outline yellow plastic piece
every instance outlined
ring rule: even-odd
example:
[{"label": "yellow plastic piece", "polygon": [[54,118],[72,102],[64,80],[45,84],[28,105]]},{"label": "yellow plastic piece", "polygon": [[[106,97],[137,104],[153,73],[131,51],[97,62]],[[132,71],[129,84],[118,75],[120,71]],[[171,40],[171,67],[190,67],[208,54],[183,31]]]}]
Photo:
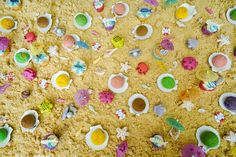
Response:
[{"label": "yellow plastic piece", "polygon": [[163,62],[164,61],[158,60],[157,61],[158,66],[165,72],[168,72],[168,70],[166,66]]},{"label": "yellow plastic piece", "polygon": [[92,133],[91,138],[92,143],[96,145],[100,145],[104,143],[106,139],[106,136],[104,132],[100,129],[97,129]]},{"label": "yellow plastic piece", "polygon": [[50,113],[53,107],[53,104],[48,100],[44,100],[39,106],[39,108],[42,114],[43,113]]},{"label": "yellow plastic piece", "polygon": [[70,77],[69,79],[68,75],[64,74],[60,75],[56,78],[56,85],[60,87],[64,87],[68,86],[68,85],[70,81]]},{"label": "yellow plastic piece", "polygon": [[123,38],[119,36],[115,36],[114,38],[113,36],[111,43],[112,41],[113,46],[116,48],[122,48],[124,45],[124,38]]},{"label": "yellow plastic piece", "polygon": [[216,81],[219,77],[218,75],[209,69],[205,67],[204,68],[200,68],[196,73],[196,78],[204,82],[209,82]]},{"label": "yellow plastic piece", "polygon": [[176,10],[176,14],[175,14],[177,19],[184,19],[188,17],[188,9],[184,7],[181,7]]},{"label": "yellow plastic piece", "polygon": [[1,20],[0,23],[1,27],[5,29],[9,30],[13,28],[15,24],[13,20],[8,18],[5,18]]}]

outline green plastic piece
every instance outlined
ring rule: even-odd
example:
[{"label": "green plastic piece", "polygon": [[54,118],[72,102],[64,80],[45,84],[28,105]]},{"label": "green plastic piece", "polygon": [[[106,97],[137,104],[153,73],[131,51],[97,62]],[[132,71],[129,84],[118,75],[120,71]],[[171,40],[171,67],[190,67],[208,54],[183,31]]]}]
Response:
[{"label": "green plastic piece", "polygon": [[21,63],[25,63],[26,62],[30,59],[30,55],[26,52],[21,52],[17,53],[15,57],[17,62]]},{"label": "green plastic piece", "polygon": [[232,20],[236,20],[236,9],[232,10],[230,13],[230,17]]},{"label": "green plastic piece", "polygon": [[169,89],[170,89],[174,88],[176,84],[174,79],[173,78],[168,76],[169,77],[164,77],[161,81],[162,84],[164,88]]},{"label": "green plastic piece", "polygon": [[216,134],[210,131],[206,131],[204,132],[200,135],[200,139],[204,145],[210,148],[217,146],[219,142],[219,140]]},{"label": "green plastic piece", "polygon": [[81,26],[85,26],[87,24],[88,20],[86,16],[82,14],[78,14],[80,15],[77,15],[75,19],[77,24]]},{"label": "green plastic piece", "polygon": [[176,119],[170,117],[166,119],[166,123],[172,127],[180,131],[184,131],[185,129],[182,124],[177,121]]},{"label": "green plastic piece", "polygon": [[0,142],[3,142],[7,137],[7,133],[8,133],[6,129],[5,128],[1,128],[0,131]]}]

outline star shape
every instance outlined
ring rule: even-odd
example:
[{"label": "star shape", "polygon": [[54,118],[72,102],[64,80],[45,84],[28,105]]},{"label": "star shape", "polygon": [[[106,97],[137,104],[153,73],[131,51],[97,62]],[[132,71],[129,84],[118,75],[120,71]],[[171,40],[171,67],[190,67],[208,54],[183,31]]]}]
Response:
[{"label": "star shape", "polygon": [[223,138],[226,139],[224,140],[230,141],[230,145],[233,146],[234,146],[234,145],[236,141],[236,133],[235,133],[231,131],[230,130],[230,135]]},{"label": "star shape", "polygon": [[229,45],[230,44],[229,37],[230,36],[226,36],[222,34],[221,34],[219,38],[217,39],[217,43],[218,42],[220,47],[224,45]]},{"label": "star shape", "polygon": [[181,104],[181,108],[185,108],[187,111],[191,111],[194,106],[194,104],[190,101],[183,101],[182,106]]},{"label": "star shape", "polygon": [[58,52],[57,51],[58,47],[56,46],[50,46],[48,50],[47,50],[51,57],[52,56],[58,56]]},{"label": "star shape", "polygon": [[128,131],[127,133],[128,128],[126,127],[122,128],[123,129],[119,128],[116,129],[117,133],[117,138],[121,138],[122,141],[124,141],[127,135],[128,137],[129,135]]},{"label": "star shape", "polygon": [[128,63],[129,62],[127,62],[119,64],[121,65],[121,70],[120,68],[121,72],[126,72],[126,74],[131,67]]}]

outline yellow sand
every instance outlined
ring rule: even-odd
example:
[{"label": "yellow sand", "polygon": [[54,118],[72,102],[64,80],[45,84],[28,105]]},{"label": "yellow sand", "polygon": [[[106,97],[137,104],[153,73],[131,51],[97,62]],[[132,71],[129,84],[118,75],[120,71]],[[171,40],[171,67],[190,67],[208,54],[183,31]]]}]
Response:
[{"label": "yellow sand", "polygon": [[[144,22],[154,26],[154,33],[150,39],[143,41],[135,41],[131,32],[134,27],[141,23],[135,15],[138,8],[149,5],[141,0],[122,0],[130,5],[130,11],[127,17],[118,19],[117,25],[113,31],[106,31],[98,18],[99,14],[104,17],[113,17],[110,9],[116,0],[107,0],[105,10],[100,14],[96,12],[92,6],[92,0],[33,0],[23,0],[23,6],[16,10],[6,8],[3,1],[0,2],[0,16],[11,15],[18,20],[18,30],[6,35],[12,40],[12,53],[5,57],[0,57],[0,72],[8,72],[12,71],[17,75],[11,86],[5,93],[0,95],[0,114],[4,114],[9,118],[8,122],[14,129],[11,140],[7,147],[0,149],[0,156],[24,156],[45,155],[67,157],[81,156],[79,157],[115,156],[115,150],[121,140],[116,138],[116,128],[127,126],[130,135],[127,139],[129,148],[126,156],[139,157],[153,156],[168,157],[180,156],[180,151],[184,144],[197,143],[195,136],[196,129],[203,125],[209,125],[217,129],[221,136],[221,146],[216,150],[209,151],[208,157],[220,157],[229,156],[230,144],[222,138],[231,130],[236,132],[236,117],[221,109],[218,103],[219,96],[225,92],[236,92],[236,84],[232,77],[236,75],[235,64],[235,57],[231,54],[236,43],[235,34],[235,27],[226,20],[225,13],[228,8],[235,6],[235,0],[187,0],[190,4],[195,5],[198,13],[190,22],[186,23],[186,27],[181,28],[176,25],[175,12],[176,7],[185,2],[181,1],[175,6],[167,7],[160,3],[153,15]],[[189,55],[197,58],[199,66],[206,65],[209,55],[216,51],[222,51],[230,57],[233,62],[231,70],[221,73],[226,82],[213,92],[201,92],[199,98],[192,100],[195,105],[192,111],[188,112],[180,107],[181,102],[178,98],[178,93],[191,86],[198,86],[198,81],[195,77],[195,71],[186,71],[179,65],[175,70],[172,66],[173,61],[180,63],[182,58]],[[16,66],[13,60],[13,55],[20,47],[30,48],[30,44],[25,41],[22,30],[24,23],[30,23],[30,30],[36,32],[38,37],[37,41],[43,45],[46,51],[49,46],[56,45],[60,47],[60,55],[69,57],[69,61],[63,61],[53,57],[48,65],[43,67],[37,66],[31,63],[27,66],[37,69],[38,78],[31,82],[24,79],[21,74],[24,69]],[[99,52],[81,49],[68,53],[61,46],[61,39],[51,32],[44,34],[39,32],[36,27],[35,18],[38,13],[42,14],[47,12],[53,15],[54,27],[56,18],[60,19],[60,26],[65,27],[68,34],[78,34],[82,40],[87,41],[90,45],[94,42],[98,42],[103,46]],[[150,54],[160,43],[163,36],[161,31],[163,27],[170,27],[175,50],[164,57],[166,66],[173,69],[172,73],[179,82],[178,90],[170,93],[163,93],[156,86],[156,78],[164,72]],[[133,68],[126,74],[129,78],[129,88],[124,94],[116,94],[112,104],[106,105],[99,103],[98,93],[107,88],[107,80],[112,73],[120,73],[120,64],[127,61]],[[48,99],[56,104],[51,114],[40,114],[40,124],[34,133],[22,133],[20,126],[20,117],[26,110],[33,109],[38,110],[38,106],[44,99]],[[79,108],[78,113],[75,117],[62,121],[61,116],[64,109],[69,103],[73,103],[73,97],[77,90],[88,88],[94,89],[89,102],[99,114],[93,114],[87,107]],[[90,127],[99,124],[109,133],[109,144],[103,151],[93,151],[85,144],[85,136]],[[65,70],[69,72],[73,80],[69,90],[58,91],[50,85],[46,90],[39,87],[38,83],[39,79],[47,79],[60,70]],[[150,100],[150,108],[148,113],[137,117],[129,113],[127,102],[129,97],[135,93],[142,93]],[[119,35],[125,38],[125,46],[119,50],[110,58],[100,60],[95,66],[92,62],[104,54],[105,50],[113,48],[111,40],[114,35]],[[170,128],[165,122],[165,118],[172,116],[178,119],[186,128],[177,141],[172,140],[168,133]],[[87,12],[93,17],[92,26],[86,31],[77,30],[73,23],[73,17],[78,12]],[[209,19],[221,24],[221,30],[208,38],[201,33],[201,25],[197,22],[200,17],[204,22]],[[52,132],[59,136],[60,142],[55,151],[50,152],[42,148],[40,141],[46,134]],[[149,137],[155,134],[160,134],[168,143],[165,149],[153,151],[149,142]],[[88,69],[83,76],[78,76],[69,70],[76,59],[82,59],[88,64]],[[161,102],[168,110],[162,118],[155,116],[153,109],[154,105]],[[150,71],[145,75],[139,75],[135,69],[136,65],[142,61],[146,62],[150,67]],[[195,36],[199,41],[199,46],[193,51],[188,49],[185,45],[185,40]],[[216,40],[221,33],[230,37],[231,44],[219,48]],[[138,46],[142,51],[142,55],[138,60],[128,56],[128,51]],[[225,116],[225,120],[221,125],[214,120],[214,112],[221,111]],[[116,109],[126,109],[127,117],[123,120],[118,120],[115,115]],[[33,92],[27,100],[21,100],[21,92],[28,89]],[[97,67],[105,68],[106,72],[103,76],[98,76],[94,73]],[[209,15],[204,9],[208,6],[214,10],[214,15]],[[141,83],[149,83],[151,87],[150,91],[141,87]],[[68,101],[63,104],[56,103],[57,98],[63,98]],[[100,36],[94,36],[90,33],[93,29],[99,32]],[[207,112],[202,114],[198,112],[198,108],[204,108]],[[1,79],[0,85],[4,83]]]}]

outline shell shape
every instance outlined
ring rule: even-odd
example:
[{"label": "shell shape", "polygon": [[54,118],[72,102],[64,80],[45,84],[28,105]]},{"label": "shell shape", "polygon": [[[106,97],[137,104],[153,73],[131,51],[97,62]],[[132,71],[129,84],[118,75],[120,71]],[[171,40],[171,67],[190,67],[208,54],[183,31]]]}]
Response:
[{"label": "shell shape", "polygon": [[[198,139],[198,145],[200,146],[204,146],[202,147],[206,150],[204,151],[207,152],[212,149],[217,149],[220,145],[221,139],[219,134],[217,130],[209,126],[201,126],[201,127],[197,129],[196,135],[197,141]],[[216,145],[212,147],[207,147],[203,142],[201,139],[201,135],[205,132],[210,132],[211,134],[213,133],[217,138],[216,140],[218,141],[217,145]],[[210,136],[205,136],[208,137]],[[207,140],[208,142],[208,139]]]},{"label": "shell shape", "polygon": [[139,25],[135,26],[135,27],[132,32],[133,33],[136,40],[145,40],[149,38],[150,38],[153,33],[153,29],[151,25],[147,24],[143,24]]},{"label": "shell shape", "polygon": [[[108,84],[109,89],[113,92],[116,93],[121,93],[125,92],[128,88],[128,84],[127,80],[128,82],[128,77],[127,77],[124,75],[120,73],[120,74],[117,75],[113,74],[109,77]],[[115,78],[118,77],[122,78],[124,82],[123,83],[121,87],[113,87],[115,86],[111,84],[113,84],[114,77]]]},{"label": "shell shape", "polygon": [[[19,50],[15,52],[14,56],[14,60],[17,65],[22,68],[27,66],[31,60],[32,58],[32,57],[29,50],[25,49],[26,48],[23,48],[19,49]],[[19,62],[17,59],[17,54],[20,54],[18,53],[22,53],[21,57],[26,59],[23,60],[25,61]],[[27,57],[28,55],[28,59]]]},{"label": "shell shape", "polygon": [[68,47],[63,44],[62,43],[63,48],[67,50],[69,52],[70,52],[74,50],[79,48],[77,44],[78,41],[80,41],[80,37],[78,35],[74,34],[70,34],[70,36],[74,38],[75,44],[72,48],[70,48]]},{"label": "shell shape", "polygon": [[118,18],[124,17],[128,15],[129,11],[129,5],[127,3],[119,2],[115,4],[112,6],[112,13]]},{"label": "shell shape", "polygon": [[[70,76],[68,72],[64,71],[58,71],[57,73],[52,76],[51,81],[53,87],[59,90],[68,89],[70,88],[70,84],[72,83],[72,79],[70,79]],[[61,84],[60,86],[58,83],[58,82]]]},{"label": "shell shape", "polygon": [[[211,54],[209,58],[208,57],[208,62],[210,65],[212,69],[212,71],[222,73],[222,72],[230,69],[231,67],[231,61],[229,57],[225,54],[220,52],[216,52],[212,54]],[[226,61],[225,65],[220,65],[217,67],[216,65],[218,61],[217,60],[219,59],[215,58],[218,56],[222,56],[221,58],[223,57]],[[219,64],[222,64],[223,62],[223,60],[219,60]],[[214,64],[214,58],[216,62]]]},{"label": "shell shape", "polygon": [[[29,110],[25,112],[21,117],[21,128],[23,132],[29,132],[33,133],[39,124],[40,122],[39,123],[39,118],[38,113],[34,110]],[[27,128],[22,125],[23,123],[30,123],[33,121],[28,119],[23,119],[27,116],[29,115],[33,115],[35,119],[34,118],[34,122],[33,127],[31,127]],[[25,124],[27,125],[29,124]]]},{"label": "shell shape", "polygon": [[[234,25],[236,25],[236,19],[232,19],[230,15],[230,14],[233,14],[234,18],[236,15],[235,16],[236,12],[236,4],[233,8],[229,8],[227,11],[226,16],[228,21]],[[232,12],[233,12],[234,13],[232,13]]]},{"label": "shell shape", "polygon": [[[157,81],[157,85],[160,90],[164,92],[170,92],[174,90],[177,90],[177,87],[178,81],[174,79],[174,76],[170,74],[166,73],[167,74],[163,74],[158,77]],[[169,84],[171,85],[169,86],[168,84],[168,88],[164,87],[163,85],[163,81],[166,77],[166,81],[165,82]]]},{"label": "shell shape", "polygon": [[[147,113],[149,109],[149,102],[148,100],[144,95],[140,94],[134,94],[129,98],[128,102],[129,110],[132,114],[134,114],[138,116],[142,114]],[[136,99],[140,99],[144,101],[145,105],[142,111],[139,111],[135,110],[133,104],[135,100],[138,100]]]},{"label": "shell shape", "polygon": [[[106,148],[107,144],[108,146],[109,136],[106,130],[103,129],[101,125],[98,125],[90,127],[90,131],[87,133],[85,138],[86,142],[86,143],[91,149],[96,150],[101,150],[105,148]],[[97,130],[100,130],[103,135],[105,135],[105,141],[101,144],[94,144],[92,140],[93,136],[92,138],[94,132]]]},{"label": "shell shape", "polygon": [[92,22],[92,18],[87,12],[83,13],[80,13],[80,12],[76,14],[74,18],[74,24],[78,29],[85,30],[89,28],[91,26]]},{"label": "shell shape", "polygon": [[11,127],[7,124],[3,125],[5,126],[0,127],[0,129],[3,129],[7,131],[7,133],[6,137],[0,144],[0,148],[4,148],[8,143],[10,140],[12,131],[13,131],[12,127]]},{"label": "shell shape", "polygon": [[[184,22],[190,21],[197,12],[195,8],[195,6],[192,6],[187,3],[182,4],[180,7],[179,6],[176,12],[176,19],[177,17],[179,21]],[[180,9],[183,8],[187,10],[187,17],[182,18],[178,18],[179,15],[178,10]]]},{"label": "shell shape", "polygon": [[[234,115],[236,114],[236,105],[233,104],[236,104],[236,93],[228,92],[223,94],[222,94],[219,99],[219,103],[222,109],[223,109],[229,112]],[[231,100],[229,100],[229,97],[231,97]],[[227,100],[228,102],[225,101]],[[228,101],[227,99],[228,97]],[[235,100],[232,100],[233,99]]]},{"label": "shell shape", "polygon": [[[49,31],[52,25],[52,15],[47,13],[43,15],[42,15],[37,18],[37,27],[40,32],[45,33]],[[42,24],[43,23],[41,26],[41,20],[39,19],[43,19],[42,22],[43,20]]]},{"label": "shell shape", "polygon": [[11,16],[4,16],[0,18],[0,22],[7,19],[15,23],[14,24],[12,27],[12,28],[7,29],[2,27],[0,24],[0,32],[5,33],[9,33],[16,29],[17,29],[18,22],[14,20],[15,19]]}]

